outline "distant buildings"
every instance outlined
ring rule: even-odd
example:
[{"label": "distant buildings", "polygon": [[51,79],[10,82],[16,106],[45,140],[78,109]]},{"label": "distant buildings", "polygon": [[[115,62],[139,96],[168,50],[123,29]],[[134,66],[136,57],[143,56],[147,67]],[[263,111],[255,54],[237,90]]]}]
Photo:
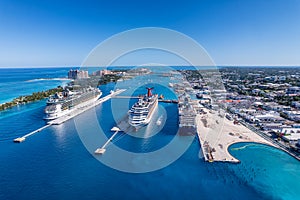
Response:
[{"label": "distant buildings", "polygon": [[297,111],[286,111],[282,112],[287,116],[287,118],[293,121],[300,122],[300,111],[296,110]]},{"label": "distant buildings", "polygon": [[99,70],[92,73],[93,76],[101,76],[101,77],[105,75],[109,75],[114,73],[113,72],[109,70],[103,69],[105,70]]},{"label": "distant buildings", "polygon": [[71,79],[84,79],[89,78],[88,71],[80,70],[73,70],[71,69],[68,73],[68,78]]},{"label": "distant buildings", "polygon": [[274,102],[265,102],[262,104],[262,108],[267,111],[275,111],[279,112],[286,111],[290,111],[291,109],[291,107],[289,106],[279,105],[278,103]]},{"label": "distant buildings", "polygon": [[270,81],[274,82],[279,81],[286,81],[286,76],[267,76],[269,77],[265,77],[264,80],[266,81]]},{"label": "distant buildings", "polygon": [[288,94],[298,94],[296,95],[300,94],[300,87],[289,87],[286,92]]},{"label": "distant buildings", "polygon": [[300,109],[300,102],[292,102],[292,106],[296,108],[296,109]]}]

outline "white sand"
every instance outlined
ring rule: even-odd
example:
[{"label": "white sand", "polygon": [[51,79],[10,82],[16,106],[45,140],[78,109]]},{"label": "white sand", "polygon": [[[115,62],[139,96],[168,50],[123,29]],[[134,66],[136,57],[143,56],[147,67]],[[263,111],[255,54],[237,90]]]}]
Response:
[{"label": "white sand", "polygon": [[[228,151],[228,147],[232,144],[240,142],[255,142],[275,146],[275,145],[261,137],[241,124],[236,125],[231,121],[224,117],[224,118],[220,117],[217,112],[215,114],[209,113],[209,109],[204,109],[208,114],[203,115],[198,114],[196,119],[197,123],[197,129],[199,140],[201,144],[202,149],[205,160],[209,160],[208,159],[205,152],[204,143],[206,140],[211,148],[215,149],[215,152],[212,152],[213,160],[216,161],[220,161],[239,162],[239,160],[233,157]],[[205,127],[201,119],[207,120],[207,127]],[[232,135],[228,134],[232,132]]]}]

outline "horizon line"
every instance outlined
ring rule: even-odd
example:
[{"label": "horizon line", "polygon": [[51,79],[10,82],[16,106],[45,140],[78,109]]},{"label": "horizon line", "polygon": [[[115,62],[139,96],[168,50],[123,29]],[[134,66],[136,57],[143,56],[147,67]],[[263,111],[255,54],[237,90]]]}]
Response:
[{"label": "horizon line", "polygon": [[[135,67],[138,65],[122,65],[104,66],[87,66],[65,65],[67,66],[60,65],[62,66],[58,65],[52,66],[54,65],[51,65],[47,66],[10,66],[6,67],[4,66],[0,66],[0,69],[11,69],[16,68],[14,69],[19,69],[42,68],[69,68],[92,67],[98,68],[96,67]],[[221,64],[223,65],[169,65],[167,66],[174,67],[189,67],[193,66],[198,67],[300,67],[300,65],[225,65]],[[143,67],[148,67],[146,66],[140,66]]]}]

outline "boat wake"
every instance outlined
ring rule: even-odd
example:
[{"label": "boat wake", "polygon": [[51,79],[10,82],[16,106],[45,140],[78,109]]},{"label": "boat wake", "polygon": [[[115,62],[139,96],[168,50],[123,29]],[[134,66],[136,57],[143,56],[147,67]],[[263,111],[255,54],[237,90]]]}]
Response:
[{"label": "boat wake", "polygon": [[233,151],[241,150],[246,148],[250,146],[256,146],[256,144],[248,144],[246,145],[241,147],[235,148],[230,149]]},{"label": "boat wake", "polygon": [[164,115],[161,115],[156,122],[156,125],[160,126],[162,124],[163,116]]},{"label": "boat wake", "polygon": [[53,81],[51,80],[56,81],[68,81],[72,79],[64,78],[39,78],[37,79],[33,79],[25,81],[26,82],[32,82],[47,81]]}]

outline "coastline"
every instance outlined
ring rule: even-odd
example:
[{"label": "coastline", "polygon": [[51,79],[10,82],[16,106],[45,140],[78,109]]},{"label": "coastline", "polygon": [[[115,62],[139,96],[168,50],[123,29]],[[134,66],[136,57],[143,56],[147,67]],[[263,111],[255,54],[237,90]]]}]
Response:
[{"label": "coastline", "polygon": [[[234,144],[241,143],[254,143],[266,145],[270,146],[283,151],[296,160],[300,161],[300,159],[287,150],[279,146],[271,141],[267,140],[248,128],[242,124],[238,124],[234,125],[232,121],[231,121],[226,118],[222,118],[216,114],[211,114],[208,109],[204,109],[207,114],[205,115],[197,115],[196,119],[197,127],[197,132],[198,138],[204,155],[208,153],[202,148],[206,146],[203,144],[207,141],[211,148],[216,150],[216,152],[212,152],[213,161],[222,162],[229,162],[238,163],[241,161],[231,155],[229,151],[229,147]],[[207,127],[205,127],[201,119],[207,119]],[[224,123],[218,127],[216,121]],[[215,128],[219,128],[218,133],[214,130],[212,130]],[[209,159],[204,156],[205,161],[209,161]],[[233,135],[228,134],[233,132]],[[218,142],[218,144],[215,143]]]},{"label": "coastline", "polygon": [[4,111],[18,105],[23,105],[29,103],[35,102],[46,98],[56,93],[56,92],[60,92],[62,91],[62,87],[60,86],[55,88],[54,88],[44,91],[34,92],[30,95],[20,96],[15,98],[11,101],[0,104],[0,112],[3,111]]},{"label": "coastline", "polygon": [[[207,109],[204,110],[208,113],[204,115],[198,114],[196,118],[197,128],[197,133],[198,137],[205,160],[208,161],[228,162],[239,163],[240,161],[236,158],[230,154],[229,149],[230,146],[237,143],[246,142],[262,144],[274,147],[278,149],[283,150],[278,146],[267,140],[263,138],[248,128],[241,124],[235,124],[231,121],[226,118],[221,118],[218,114],[214,114],[210,113]],[[213,158],[208,158],[207,153],[207,148],[214,150],[210,153]],[[204,126],[203,120],[206,120],[206,124]]]},{"label": "coastline", "polygon": [[[282,151],[294,159],[298,161],[300,161],[300,159],[299,159],[296,157],[290,154],[287,150],[283,149],[280,147],[276,145],[272,145],[260,142],[243,141],[239,142],[235,142],[229,145],[227,149],[228,153],[237,160],[239,161],[236,163],[240,163],[241,161],[232,155],[229,150],[230,150],[230,147],[236,144],[242,144],[246,143],[248,144],[242,147],[237,148],[239,149],[233,149],[236,150],[243,149],[247,147],[247,146],[258,145],[263,145],[274,148],[278,150]],[[231,152],[233,150],[232,148]]]},{"label": "coastline", "polygon": [[[31,117],[29,111],[26,115],[22,114],[19,118],[14,117],[10,119],[10,126],[6,125],[9,119],[3,121],[5,124],[1,131],[7,135],[15,134],[1,144],[6,151],[2,160],[5,161],[2,168],[2,176],[10,178],[5,183],[4,187],[7,192],[3,194],[8,196],[14,193],[16,187],[18,188],[24,186],[24,181],[16,181],[15,177],[15,173],[20,173],[17,180],[30,180],[25,184],[31,185],[34,177],[34,185],[40,177],[34,171],[39,171],[43,174],[49,174],[49,169],[44,167],[44,162],[52,168],[53,174],[48,178],[49,184],[56,184],[70,195],[82,190],[81,183],[86,182],[92,190],[88,190],[93,194],[94,189],[100,187],[104,188],[102,194],[107,191],[109,198],[112,193],[104,189],[109,186],[118,184],[120,176],[124,180],[132,180],[133,185],[136,181],[135,175],[118,173],[106,167],[92,162],[90,156],[86,156],[86,149],[81,147],[81,142],[78,138],[72,120],[63,124],[46,129],[42,133],[26,139],[26,142],[19,145],[12,146],[12,140],[17,136],[24,135],[24,132],[31,132],[33,128],[37,129],[43,121],[37,118]],[[179,159],[175,165],[171,165],[162,171],[154,172],[150,174],[141,175],[141,181],[145,180],[145,184],[136,185],[136,191],[144,191],[145,187],[139,185],[152,184],[153,191],[157,191],[165,185],[174,184],[178,188],[184,188],[191,180],[195,180],[192,185],[196,187],[191,189],[197,192],[188,194],[198,196],[199,192],[208,191],[209,194],[214,191],[220,193],[224,190],[224,194],[231,190],[237,191],[243,195],[249,187],[252,193],[255,184],[261,186],[254,181],[261,180],[264,187],[270,185],[268,174],[262,177],[260,172],[266,173],[263,169],[273,169],[271,160],[279,160],[280,166],[286,162],[280,158],[275,158],[270,156],[268,161],[256,159],[253,163],[247,162],[247,152],[256,153],[256,149],[249,148],[238,152],[230,152],[231,145],[223,149],[236,159],[241,159],[241,164],[232,164],[229,161],[212,163],[202,162],[197,155],[200,149],[198,141],[194,141],[194,143],[183,157],[183,159]],[[106,116],[101,119],[102,126],[109,131],[111,127],[111,109],[108,102],[96,109],[98,116]],[[134,151],[139,151],[141,147],[135,138],[125,137],[117,141],[119,146]],[[151,149],[155,149],[160,142],[171,136],[167,134],[157,134],[157,140],[146,139],[143,147]],[[22,162],[27,169],[35,169],[24,173],[14,164],[18,162]],[[71,181],[78,186],[69,190],[65,188],[68,181]],[[168,134],[172,129],[171,122],[176,124],[175,119],[169,123],[168,130],[162,130]],[[55,198],[51,189],[45,191],[46,195]],[[286,177],[293,173],[287,170],[280,176]],[[86,124],[87,133],[93,132],[93,128]],[[122,189],[126,192],[133,187],[127,185]],[[32,165],[32,160],[44,160],[43,163],[37,162]],[[78,171],[85,171],[88,167],[90,170],[86,173],[78,173]],[[268,163],[270,167],[258,165],[256,163],[263,164]],[[174,114],[177,109],[175,105],[174,112],[167,110],[168,113]],[[246,182],[249,183],[242,186],[246,189],[241,189],[240,184]],[[273,190],[266,189],[265,192],[273,194]],[[37,191],[44,189],[40,186],[36,185]],[[62,171],[66,174],[65,176],[55,175],[56,173],[60,175]],[[15,120],[23,118],[29,119],[27,121]],[[106,93],[110,91],[110,88],[105,86]],[[108,174],[112,177],[108,179],[103,174]],[[300,179],[291,176],[295,182]],[[31,126],[32,120],[36,120],[35,124]],[[148,188],[145,192],[145,197],[149,192]],[[91,172],[95,173],[90,176],[86,174]],[[14,173],[10,173],[11,169],[15,169]],[[165,193],[173,194],[171,190]],[[39,109],[38,113],[42,113],[42,109]],[[231,198],[236,198],[236,195],[232,195]],[[78,160],[83,161],[78,165]],[[130,94],[130,90],[124,94]],[[42,114],[34,114],[38,117]],[[282,190],[276,190],[282,194]],[[277,170],[278,174],[283,171]],[[261,148],[260,151],[267,152]],[[17,128],[19,124],[22,128]],[[242,154],[246,156],[238,157]],[[77,175],[74,179],[74,174],[79,174]],[[13,191],[8,189],[13,187]],[[293,193],[298,188],[292,190]],[[201,177],[196,180],[195,177]],[[254,178],[256,173],[257,179]],[[173,198],[177,198],[174,194]]]}]

